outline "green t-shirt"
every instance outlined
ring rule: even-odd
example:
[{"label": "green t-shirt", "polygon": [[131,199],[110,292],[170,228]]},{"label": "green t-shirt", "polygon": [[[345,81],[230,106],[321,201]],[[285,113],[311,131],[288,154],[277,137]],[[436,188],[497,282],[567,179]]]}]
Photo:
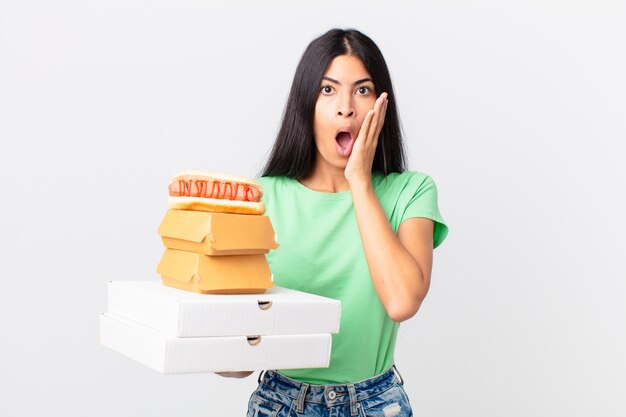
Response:
[{"label": "green t-shirt", "polygon": [[[340,332],[332,335],[332,350],[329,368],[294,369],[280,370],[285,376],[312,384],[349,383],[372,377],[385,371],[393,365],[395,342],[399,325],[389,318],[375,291],[368,268],[354,211],[351,192],[326,193],[311,190],[292,178],[282,177],[264,177],[257,179],[263,188],[263,200],[277,236],[280,246],[266,254],[276,285],[341,300]],[[436,185],[429,176],[415,171],[387,175],[373,174],[371,182],[395,233],[404,220],[414,217],[426,217],[435,221],[433,241],[435,248],[444,240],[448,232],[438,208]]]}]

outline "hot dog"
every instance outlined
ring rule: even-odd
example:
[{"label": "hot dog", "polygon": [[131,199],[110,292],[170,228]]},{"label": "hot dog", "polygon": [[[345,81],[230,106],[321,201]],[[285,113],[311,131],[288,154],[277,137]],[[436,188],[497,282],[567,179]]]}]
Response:
[{"label": "hot dog", "polygon": [[264,214],[265,206],[261,200],[262,194],[262,187],[252,179],[233,175],[195,171],[188,171],[177,174],[169,182],[169,197],[168,204],[170,208],[175,209],[209,211],[245,214]]}]

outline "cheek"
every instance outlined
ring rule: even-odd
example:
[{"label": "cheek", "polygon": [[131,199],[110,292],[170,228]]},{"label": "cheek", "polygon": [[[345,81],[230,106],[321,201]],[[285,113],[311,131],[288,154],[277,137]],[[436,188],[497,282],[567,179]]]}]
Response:
[{"label": "cheek", "polygon": [[316,106],[315,112],[315,116],[323,125],[323,123],[327,123],[329,119],[333,114],[334,113],[330,110],[331,106],[330,106],[326,103],[321,103]]},{"label": "cheek", "polygon": [[357,121],[358,119],[359,126],[361,126],[364,120],[366,115],[369,111],[373,109],[376,102],[376,101],[375,97],[373,99],[361,102],[357,110],[358,112],[358,116]]},{"label": "cheek", "polygon": [[375,96],[371,96],[364,100],[363,100],[359,103],[358,110],[363,116],[364,118],[364,116],[368,111],[373,109],[376,102],[376,100]]},{"label": "cheek", "polygon": [[327,130],[332,130],[333,112],[329,110],[330,106],[327,105],[318,101],[315,108],[314,119],[313,123],[314,129],[314,133],[317,138],[317,134],[324,135]]}]

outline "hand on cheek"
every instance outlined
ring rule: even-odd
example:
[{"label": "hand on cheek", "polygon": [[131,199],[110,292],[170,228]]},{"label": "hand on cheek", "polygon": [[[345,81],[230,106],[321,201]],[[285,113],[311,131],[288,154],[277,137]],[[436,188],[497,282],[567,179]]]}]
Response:
[{"label": "hand on cheek", "polygon": [[344,171],[344,174],[351,187],[358,184],[369,184],[371,181],[371,172],[379,136],[383,126],[388,102],[387,97],[387,93],[382,93],[375,102],[373,109],[369,111],[365,117]]}]

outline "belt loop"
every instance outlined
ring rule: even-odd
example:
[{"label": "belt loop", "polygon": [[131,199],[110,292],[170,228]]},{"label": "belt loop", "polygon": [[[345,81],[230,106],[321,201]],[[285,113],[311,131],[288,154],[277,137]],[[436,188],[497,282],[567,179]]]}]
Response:
[{"label": "belt loop", "polygon": [[301,415],[304,411],[304,404],[307,391],[310,385],[306,383],[302,383],[298,396],[297,401],[297,413]]},{"label": "belt loop", "polygon": [[266,371],[265,370],[261,370],[261,371],[258,377],[258,383],[260,384],[264,375]]},{"label": "belt loop", "polygon": [[347,386],[349,394],[350,402],[350,412],[351,416],[355,416],[358,415],[357,402],[356,392],[355,387],[353,384],[348,384]]},{"label": "belt loop", "polygon": [[394,363],[393,368],[399,379],[401,385],[404,385],[403,379],[397,368],[395,364]]}]

